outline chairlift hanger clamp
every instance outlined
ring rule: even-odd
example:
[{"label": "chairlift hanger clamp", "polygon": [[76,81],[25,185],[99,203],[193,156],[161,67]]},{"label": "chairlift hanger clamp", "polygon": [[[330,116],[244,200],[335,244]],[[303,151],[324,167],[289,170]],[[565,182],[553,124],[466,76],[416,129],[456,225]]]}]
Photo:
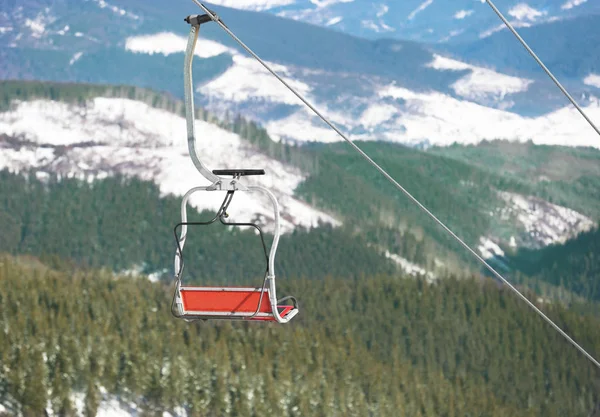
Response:
[{"label": "chairlift hanger clamp", "polygon": [[217,14],[217,13],[210,9],[208,9],[203,3],[202,7],[203,6],[207,12],[207,13],[200,15],[190,15],[185,18],[184,21],[189,24],[193,26],[200,26],[203,24],[208,23],[212,21],[217,21],[226,26]]}]

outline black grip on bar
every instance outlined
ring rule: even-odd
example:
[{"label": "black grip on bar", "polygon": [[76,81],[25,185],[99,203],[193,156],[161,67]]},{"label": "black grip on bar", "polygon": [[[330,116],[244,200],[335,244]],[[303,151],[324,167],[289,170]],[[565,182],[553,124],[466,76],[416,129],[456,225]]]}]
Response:
[{"label": "black grip on bar", "polygon": [[[202,14],[204,15],[192,15],[188,16],[183,20],[186,22],[191,25],[198,26],[212,21],[211,17],[207,14]],[[212,11],[210,12],[214,14],[212,15],[218,16]]]},{"label": "black grip on bar", "polygon": [[261,175],[265,175],[264,169],[224,169],[222,170],[213,170],[213,174],[217,175],[232,176],[246,176]]}]

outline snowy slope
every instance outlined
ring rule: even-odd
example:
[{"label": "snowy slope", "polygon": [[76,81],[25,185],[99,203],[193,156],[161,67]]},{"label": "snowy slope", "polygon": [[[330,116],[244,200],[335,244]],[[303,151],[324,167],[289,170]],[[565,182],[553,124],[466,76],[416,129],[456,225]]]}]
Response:
[{"label": "snowy slope", "polygon": [[[437,17],[458,22],[471,21],[487,10],[487,5],[469,0],[456,3],[433,1],[380,2],[375,5],[357,1],[259,0],[232,1],[222,0],[213,7],[239,35],[280,73],[355,139],[387,140],[413,144],[441,144],[499,138],[571,145],[595,145],[575,112],[559,113],[568,106],[563,96],[539,74],[524,74],[505,67],[502,71],[486,66],[484,59],[477,65],[456,57],[469,55],[433,52],[431,45],[388,39],[371,41],[272,15],[300,12],[323,17],[332,28],[341,25],[355,17],[380,27],[400,28],[402,19],[407,20],[406,31],[419,21]],[[0,77],[135,85],[166,91],[181,98],[181,64],[187,28],[180,17],[197,10],[193,4],[167,4],[162,0],[151,4],[136,2],[120,5],[102,1],[32,0],[27,13],[22,0],[18,0],[5,11],[0,23],[0,60],[7,64],[0,67]],[[266,126],[273,138],[297,141],[332,141],[338,139],[300,105],[299,101],[214,25],[203,26],[197,55],[196,76],[200,104],[220,115],[239,113]],[[556,13],[585,11],[592,1],[563,9],[561,1],[541,1],[500,4],[520,25],[531,25],[555,17]],[[599,82],[592,63],[569,86],[584,106],[595,106]],[[543,128],[548,120],[561,131]],[[500,50],[504,43],[501,38],[495,50]],[[223,6],[234,6],[244,10],[229,9]]]},{"label": "snowy slope", "polygon": [[451,87],[457,95],[463,98],[481,103],[487,101],[491,103],[500,102],[508,95],[527,91],[533,81],[499,73],[490,69],[478,67],[438,55],[434,55],[434,59],[428,66],[435,69],[445,71],[462,71],[467,70],[471,72],[451,85]]},{"label": "snowy slope", "polygon": [[[343,96],[334,104],[316,102],[318,106],[344,131],[349,132],[353,138],[365,140],[384,140],[412,145],[445,146],[455,143],[464,144],[475,144],[485,140],[506,139],[512,141],[532,141],[537,144],[600,147],[600,138],[575,109],[567,107],[536,117],[526,117],[498,108],[493,108],[438,92],[416,92],[393,83],[386,85],[374,83],[369,86],[374,94],[368,98],[354,98],[350,95]],[[529,81],[507,76],[492,77],[492,71],[476,68],[470,75],[466,76],[453,85],[458,94],[482,100],[497,100],[499,107],[511,107],[510,93],[527,89]],[[281,119],[265,121],[271,135],[301,141],[340,141],[339,137],[303,108]],[[592,120],[600,121],[600,101],[592,97],[582,104]]]},{"label": "snowy slope", "polygon": [[[143,409],[134,402],[121,400],[118,396],[110,393],[104,387],[100,387],[99,390],[100,397],[96,417],[137,417],[145,414]],[[71,399],[77,416],[85,416],[85,393],[73,393]],[[176,407],[172,412],[164,411],[162,417],[187,417],[188,414],[184,407]],[[49,405],[46,410],[49,417],[55,417]]]},{"label": "snowy slope", "polygon": [[[417,40],[429,42],[470,41],[486,37],[506,29],[484,0],[456,0],[452,1],[430,0],[379,0],[375,2],[360,0],[214,0],[206,4],[218,11],[228,7],[243,11],[262,12],[328,28],[352,35],[375,39],[388,38]],[[96,37],[85,33],[81,22],[66,22],[61,19],[63,13],[78,15],[91,11],[101,15],[104,22],[106,18],[118,19],[120,23],[137,28],[152,20],[161,21],[155,14],[167,15],[172,11],[182,14],[197,12],[198,8],[190,2],[173,2],[166,0],[155,0],[151,2],[123,2],[99,0],[19,0],[6,3],[0,11],[0,38],[3,34],[13,39],[19,35],[24,37],[34,36],[39,44],[49,42],[48,35],[62,34],[68,37],[78,33],[82,36]],[[495,0],[496,5],[516,27],[530,27],[543,23],[600,13],[600,3],[592,0],[527,0],[519,1]],[[29,28],[28,33],[21,28]],[[16,39],[17,44],[23,39]]]},{"label": "snowy slope", "polygon": [[[509,111],[518,96],[536,87],[533,80],[508,75],[434,54],[432,60],[424,64],[423,68],[457,75],[457,80],[450,85],[451,92],[424,91],[418,92],[381,77],[369,77],[359,74],[338,74],[275,63],[269,64],[338,125],[356,139],[369,140],[383,140],[415,145],[449,145],[453,143],[473,144],[483,140],[504,139],[556,145],[600,147],[596,133],[587,125],[576,110],[566,107],[538,117],[525,117]],[[257,62],[238,52],[214,41],[205,40],[200,42],[197,53],[202,56],[212,56],[223,53],[232,56],[233,65],[223,73],[208,82],[197,87],[203,105],[218,113],[234,110],[263,123],[273,138],[304,142],[326,142],[339,141],[339,137],[308,111],[296,97],[288,91]],[[184,49],[186,39],[172,34],[162,33],[154,35],[130,37],[126,43],[128,49],[137,53],[160,53],[166,56]],[[600,120],[600,109],[598,100],[591,96],[583,105],[594,120]],[[352,90],[337,87],[328,82],[342,76],[345,84],[354,82]],[[323,94],[324,89],[334,90],[336,94]],[[596,78],[590,76],[587,84],[592,84]],[[167,44],[163,39],[171,39]]]},{"label": "snowy slope", "polygon": [[553,204],[540,198],[506,192],[499,192],[499,196],[506,204],[489,213],[499,223],[514,225],[513,235],[504,237],[492,236],[481,237],[477,248],[480,254],[486,259],[493,258],[500,260],[506,256],[499,244],[507,246],[514,249],[523,247],[538,249],[555,244],[561,244],[576,237],[581,233],[591,230],[598,225],[594,220],[571,209]]},{"label": "snowy slope", "polygon": [[[0,167],[16,171],[35,169],[42,178],[44,173],[57,172],[63,175],[89,179],[117,173],[155,181],[164,194],[182,195],[194,186],[209,185],[195,169],[188,155],[184,118],[164,111],[152,108],[143,103],[124,99],[97,98],[83,106],[45,101],[20,102],[12,111],[0,114]],[[280,200],[285,230],[290,230],[296,226],[315,226],[319,221],[336,224],[336,220],[293,197],[293,191],[304,178],[303,174],[297,169],[266,157],[238,136],[205,122],[197,121],[200,153],[211,168],[265,168],[268,175],[252,180],[272,190]],[[231,213],[235,219],[248,219],[257,216],[268,222],[273,216],[270,204],[265,198],[239,192],[232,202]],[[192,199],[192,204],[200,209],[217,209],[223,197],[222,193],[206,193]]]},{"label": "snowy slope", "polygon": [[386,258],[390,259],[395,263],[407,274],[414,277],[422,277],[426,279],[429,283],[436,281],[437,279],[436,275],[433,273],[412,262],[411,262],[397,254],[389,253],[391,252],[387,251],[385,253]]},{"label": "snowy slope", "polygon": [[531,196],[526,196],[502,191],[499,196],[508,204],[504,207],[498,209],[497,215],[504,220],[516,221],[522,225],[524,232],[521,236],[513,237],[510,245],[514,247],[520,246],[540,248],[548,245],[564,243],[568,240],[574,238],[580,233],[590,230],[597,225],[593,220],[573,210],[550,203],[542,199]]},{"label": "snowy slope", "polygon": [[[446,42],[450,40],[467,40],[485,37],[505,29],[485,1],[477,0],[455,0],[451,2],[436,0],[407,0],[403,1],[385,0],[370,2],[355,0],[248,0],[241,1],[224,0],[212,0],[213,4],[248,10],[264,11],[289,18],[300,20],[335,29],[355,35],[373,38],[390,37],[405,39],[425,40],[429,42]],[[550,21],[578,16],[588,13],[597,13],[600,8],[597,2],[584,0],[538,0],[516,1],[496,0],[495,3],[515,26],[526,27]]]},{"label": "snowy slope", "polygon": [[[576,146],[588,146],[600,148],[600,141],[596,132],[592,129],[575,109],[567,107],[539,117],[529,118],[498,109],[494,109],[470,102],[461,101],[449,96],[437,93],[418,93],[390,84],[379,91],[380,97],[403,101],[398,106],[400,116],[395,122],[398,130],[386,132],[385,139],[408,143],[446,146],[453,143],[476,144],[484,140],[505,139],[513,141],[532,141],[537,144]],[[583,106],[593,120],[600,120],[600,102],[596,99],[592,99]]]}]

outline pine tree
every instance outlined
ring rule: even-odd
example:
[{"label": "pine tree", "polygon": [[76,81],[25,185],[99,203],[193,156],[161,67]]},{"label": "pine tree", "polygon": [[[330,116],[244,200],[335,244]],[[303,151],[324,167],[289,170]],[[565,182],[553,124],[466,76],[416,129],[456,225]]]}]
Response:
[{"label": "pine tree", "polygon": [[24,416],[39,416],[44,414],[47,402],[47,382],[46,367],[41,352],[35,350],[28,356],[28,363],[29,371],[27,372],[26,383],[22,399],[22,411]]}]

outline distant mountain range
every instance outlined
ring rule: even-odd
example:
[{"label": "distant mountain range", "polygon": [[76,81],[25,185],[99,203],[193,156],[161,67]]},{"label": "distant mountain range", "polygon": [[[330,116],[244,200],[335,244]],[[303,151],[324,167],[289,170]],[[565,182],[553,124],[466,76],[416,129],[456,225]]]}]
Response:
[{"label": "distant mountain range", "polygon": [[[391,141],[420,146],[475,143],[485,139],[533,140],[538,143],[591,146],[600,146],[597,136],[568,104],[559,91],[519,53],[521,47],[504,32],[470,43],[434,46],[411,41],[387,39],[369,40],[270,14],[214,6],[231,28],[344,130],[357,139]],[[147,2],[131,0],[118,6],[99,0],[36,0],[7,2],[0,14],[0,79],[35,79],[133,85],[167,91],[177,97],[182,97],[181,69],[187,28],[181,17],[199,10],[193,3]],[[195,80],[200,103],[221,116],[238,113],[264,124],[273,138],[295,142],[317,141],[327,142],[340,140],[301,106],[299,101],[234,44],[216,25],[203,26],[196,65]],[[534,26],[526,33],[543,52],[555,50],[544,45],[547,33],[557,39],[554,60],[567,63],[558,69],[557,76],[567,76],[566,84],[593,118],[600,119],[600,106],[596,97],[600,89],[597,60],[585,47],[600,35],[595,24],[600,18],[591,16]],[[560,37],[578,25],[584,28],[586,44],[577,35]],[[323,2],[333,7],[350,7],[360,4]],[[574,61],[560,51],[574,53]],[[258,8],[257,3],[247,3],[248,8]]]},{"label": "distant mountain range", "polygon": [[[330,28],[357,36],[375,39],[382,38],[408,39],[429,42],[457,42],[471,41],[487,37],[497,32],[503,31],[504,27],[484,0],[479,1],[467,0],[444,1],[438,0],[382,0],[376,1],[352,0],[213,0],[209,3],[247,10],[262,11]],[[592,0],[539,0],[517,1],[495,0],[496,4],[516,27],[530,27],[543,23],[600,13],[600,3]]]},{"label": "distant mountain range", "polygon": [[[461,146],[441,147],[422,151],[394,144],[370,141],[359,144],[422,202],[486,257],[503,256],[521,248],[540,248],[569,239],[595,226],[600,218],[600,163],[600,151],[497,142],[467,147]],[[192,167],[185,143],[185,121],[182,115],[182,103],[153,92],[134,88],[29,82],[0,82],[0,168],[16,172],[33,171],[38,178],[46,179],[56,175],[89,181],[119,175],[154,181],[163,194],[183,195],[188,189],[206,183]],[[242,119],[220,121],[200,110],[197,123],[199,148],[205,162],[212,168],[265,168],[269,175],[252,179],[272,190],[281,202],[284,231],[326,224],[360,228],[362,236],[406,269],[416,270],[409,262],[433,269],[431,255],[446,265],[464,265],[465,259],[454,260],[455,243],[403,196],[392,191],[380,175],[343,144],[314,144],[296,148],[274,143],[262,130]],[[241,194],[231,207],[234,218],[242,220],[258,219],[265,224],[272,224],[272,209],[266,200]],[[217,209],[219,196],[208,195],[191,201],[198,209]]]}]

